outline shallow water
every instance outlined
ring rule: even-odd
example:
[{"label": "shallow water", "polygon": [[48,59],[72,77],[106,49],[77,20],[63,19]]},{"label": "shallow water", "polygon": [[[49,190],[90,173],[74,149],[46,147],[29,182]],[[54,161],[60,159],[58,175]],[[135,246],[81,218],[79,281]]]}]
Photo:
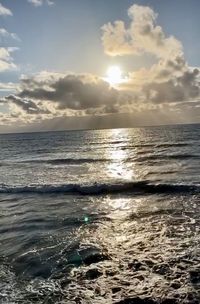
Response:
[{"label": "shallow water", "polygon": [[200,303],[200,218],[200,184],[199,177],[200,125],[183,126],[74,132],[57,132],[8,135],[0,135],[0,168],[1,172],[0,181],[0,303],[122,303]]}]

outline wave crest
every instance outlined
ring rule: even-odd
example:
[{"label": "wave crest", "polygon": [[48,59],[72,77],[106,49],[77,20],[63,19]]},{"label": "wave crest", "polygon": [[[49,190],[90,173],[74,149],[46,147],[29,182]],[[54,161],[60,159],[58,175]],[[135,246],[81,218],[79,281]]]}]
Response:
[{"label": "wave crest", "polygon": [[133,193],[138,194],[142,193],[143,194],[159,194],[184,193],[186,194],[200,193],[200,185],[178,184],[152,183],[145,181],[138,181],[136,182],[107,183],[80,184],[53,184],[49,185],[47,184],[41,185],[15,186],[2,184],[0,187],[0,193],[15,193],[13,194],[22,193],[33,193],[44,194],[61,193],[66,194],[89,195],[97,195],[121,193],[125,193],[129,194]]}]

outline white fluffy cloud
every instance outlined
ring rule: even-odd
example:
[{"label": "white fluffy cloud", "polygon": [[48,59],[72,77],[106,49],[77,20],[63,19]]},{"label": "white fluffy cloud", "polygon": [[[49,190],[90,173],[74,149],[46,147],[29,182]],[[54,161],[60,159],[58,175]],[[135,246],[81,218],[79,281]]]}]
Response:
[{"label": "white fluffy cloud", "polygon": [[130,20],[130,25],[126,27],[124,21],[117,21],[113,24],[109,23],[103,26],[102,42],[104,47],[105,53],[111,56],[122,56],[127,55],[138,56],[142,54],[153,54],[157,59],[157,63],[153,65],[150,69],[143,68],[139,70],[129,73],[129,77],[126,83],[123,83],[123,88],[132,91],[135,98],[145,103],[164,103],[187,102],[200,98],[200,88],[199,75],[200,73],[198,68],[191,69],[188,65],[185,59],[182,44],[174,36],[167,36],[161,26],[157,25],[157,14],[150,7],[134,5],[129,8],[128,13]]},{"label": "white fluffy cloud", "polygon": [[106,53],[111,56],[132,54],[139,55],[146,52],[154,55],[160,58],[172,58],[182,55],[182,45],[175,37],[171,36],[167,37],[162,29],[163,28],[156,24],[157,14],[149,7],[144,6],[140,6],[135,4],[129,8],[128,13],[130,20],[129,27],[126,28],[124,21],[117,21],[113,24],[109,23],[102,27],[103,32],[102,39],[103,45]]},{"label": "white fluffy cloud", "polygon": [[9,9],[5,7],[0,3],[0,15],[4,15],[4,16],[8,15],[12,16],[13,15],[10,9]]},{"label": "white fluffy cloud", "polygon": [[50,5],[48,6],[54,5],[54,2],[49,0],[29,0],[27,1],[31,3],[36,7],[38,7],[43,5],[44,4]]},{"label": "white fluffy cloud", "polygon": [[16,64],[13,62],[13,58],[11,54],[13,52],[19,48],[8,48],[0,47],[0,72],[3,72],[8,70],[12,70],[17,68]]},{"label": "white fluffy cloud", "polygon": [[[14,62],[13,63],[13,58],[11,54],[13,52],[17,50],[19,48],[15,47],[3,47],[3,46],[11,41],[16,40],[20,41],[19,40],[18,36],[14,33],[12,33],[8,32],[5,28],[0,28],[0,45],[1,43],[0,52],[0,73],[8,70],[12,70],[17,68]],[[0,3],[0,16],[12,15],[12,11],[5,7]]]}]

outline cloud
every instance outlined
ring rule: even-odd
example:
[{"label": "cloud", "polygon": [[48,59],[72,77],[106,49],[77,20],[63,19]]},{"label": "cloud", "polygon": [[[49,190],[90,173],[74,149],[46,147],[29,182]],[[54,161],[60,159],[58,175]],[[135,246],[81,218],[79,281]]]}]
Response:
[{"label": "cloud", "polygon": [[[141,117],[145,124],[145,115],[151,114],[151,118],[156,113],[161,116],[165,115],[169,118],[171,116],[176,117],[181,114],[184,118],[184,110],[198,106],[197,101],[200,97],[199,92],[199,86],[197,81],[199,73],[198,68],[191,69],[187,68],[184,61],[177,59],[172,66],[171,61],[167,61],[164,66],[155,65],[148,71],[150,76],[146,80],[142,77],[147,71],[144,69],[130,75],[125,87],[118,89],[110,87],[110,85],[102,79],[94,75],[88,74],[79,75],[79,74],[50,73],[46,72],[31,76],[23,76],[19,85],[17,86],[15,94],[9,95],[0,100],[1,103],[8,104],[13,115],[27,122],[35,120],[43,120],[55,117],[70,117],[97,116],[120,113],[133,113],[136,121],[136,117]],[[133,77],[139,78],[139,74],[143,81],[138,88],[133,86],[135,80]],[[176,74],[174,83],[169,77],[169,73],[168,69]],[[164,81],[157,77],[162,70],[166,71],[163,76]]]},{"label": "cloud", "polygon": [[10,40],[15,40],[19,41],[20,40],[18,36],[15,33],[11,33],[6,30],[7,29],[1,28],[0,29],[0,41],[1,43],[5,43],[9,41]]},{"label": "cloud", "polygon": [[4,72],[4,71],[16,69],[17,67],[13,62],[13,57],[12,59],[11,53],[19,49],[11,47],[11,48],[0,47],[0,72]]},{"label": "cloud", "polygon": [[6,83],[0,82],[0,91],[6,91],[4,92],[9,91],[13,91],[17,89],[18,85],[18,84],[10,82]]},{"label": "cloud", "polygon": [[150,7],[144,6],[140,6],[135,4],[128,9],[128,15],[131,21],[130,22],[129,27],[126,28],[124,21],[117,21],[113,24],[109,23],[104,25],[102,28],[103,32],[102,39],[103,44],[106,54],[113,56],[119,56],[131,54],[132,55],[139,55],[143,53],[150,53],[154,55],[159,58],[173,58],[177,56],[182,54],[182,45],[175,37],[171,36],[167,37],[164,32],[161,26],[156,25],[157,15]]},{"label": "cloud", "polygon": [[[11,55],[11,53],[19,49],[15,47],[4,47],[4,45],[9,43],[10,41],[15,40],[20,40],[16,34],[8,32],[5,28],[0,28],[0,45],[1,43],[0,52],[0,73],[5,71],[10,70],[16,69],[16,65],[13,63],[13,59]],[[4,15],[4,16],[8,15],[12,15],[12,13],[9,9],[5,7],[0,3],[0,15]]]},{"label": "cloud", "polygon": [[182,43],[173,36],[167,36],[161,26],[157,25],[157,15],[152,8],[145,6],[140,6],[135,4],[129,8],[128,13],[130,20],[130,25],[126,27],[124,21],[117,21],[113,24],[109,23],[103,26],[102,42],[106,54],[112,56],[123,56],[127,55],[138,56],[142,54],[153,54],[158,62],[148,69],[145,68],[129,73],[127,82],[122,84],[122,89],[132,91],[134,98],[146,104],[148,103],[159,104],[166,103],[187,102],[199,98],[200,94],[200,80],[199,82],[200,70],[197,68],[191,69],[185,61]]},{"label": "cloud", "polygon": [[96,76],[88,74],[81,75],[71,74],[47,73],[46,72],[30,77],[23,76],[20,84],[17,88],[16,93],[0,99],[0,103],[9,104],[11,109],[15,114],[18,113],[38,116],[38,114],[48,115],[52,117],[61,116],[71,116],[98,115],[109,113],[114,113],[118,112],[118,101],[120,97],[120,93],[109,85],[107,82]]},{"label": "cloud", "polygon": [[23,89],[18,95],[19,97],[24,98],[31,98],[37,100],[47,100],[55,103],[59,109],[63,109],[82,110],[90,108],[96,108],[100,107],[104,104],[108,104],[113,102],[116,97],[116,90],[110,88],[109,84],[97,77],[90,75],[76,75],[70,74],[55,80],[47,79],[42,81],[38,81],[35,79],[23,79],[22,82]]},{"label": "cloud", "polygon": [[47,109],[45,110],[41,108],[35,103],[32,101],[28,99],[23,99],[23,100],[19,97],[14,95],[10,95],[6,97],[5,96],[5,101],[6,100],[10,103],[15,105],[23,111],[27,113],[28,114],[48,114],[50,113]]},{"label": "cloud", "polygon": [[29,2],[35,6],[36,7],[42,6],[44,4],[48,4],[46,5],[50,6],[54,5],[54,2],[49,0],[28,0],[28,2]]},{"label": "cloud", "polygon": [[155,94],[150,97],[149,97],[152,102],[159,103],[167,102],[168,103],[172,102],[176,103],[177,102],[181,102],[198,99],[200,95],[200,88],[199,83],[197,79],[197,77],[200,73],[198,69],[194,69],[193,71],[185,70],[180,76],[173,79],[172,78],[167,80],[160,83],[156,82],[153,82],[143,87],[146,92],[148,97],[151,91],[155,92]]},{"label": "cloud", "polygon": [[[197,67],[191,68],[185,60],[182,44],[175,37],[166,35],[164,31],[157,23],[157,15],[151,8],[137,5],[133,5],[128,11],[130,23],[127,28],[124,22],[119,20],[113,24],[109,23],[103,26],[102,42],[106,53],[111,56],[123,56],[127,55],[138,56],[142,53],[154,55],[155,63],[149,68],[144,67],[128,73],[124,81],[113,88],[103,79],[95,75],[87,74],[57,73],[44,71],[36,75],[28,76],[23,75],[14,93],[0,99],[0,104],[8,104],[13,121],[17,119],[27,123],[37,122],[52,119],[71,117],[81,118],[92,117],[94,127],[101,117],[106,115],[125,118],[125,122],[129,115],[129,126],[135,125],[130,120],[130,116],[139,125],[149,124],[200,121],[200,69]],[[14,63],[11,54],[16,48],[0,48],[0,70],[12,68]],[[112,123],[108,125],[112,127]]]},{"label": "cloud", "polygon": [[4,15],[4,16],[8,15],[12,16],[13,15],[10,9],[9,9],[5,7],[0,3],[0,15]]},{"label": "cloud", "polygon": [[160,61],[149,69],[144,68],[129,74],[129,78],[127,83],[125,85],[125,89],[129,90],[136,93],[144,103],[170,103],[190,101],[197,100],[200,96],[200,80],[199,82],[200,71],[197,67],[192,69],[188,66],[183,57],[178,57],[173,60],[162,60]]}]

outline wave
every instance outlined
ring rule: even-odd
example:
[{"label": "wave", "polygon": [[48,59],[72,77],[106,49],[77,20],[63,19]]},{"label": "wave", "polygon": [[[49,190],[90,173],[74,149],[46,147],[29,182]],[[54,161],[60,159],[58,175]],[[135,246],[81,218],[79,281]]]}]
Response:
[{"label": "wave", "polygon": [[104,183],[82,184],[58,184],[46,185],[48,184],[40,185],[16,186],[11,186],[3,184],[0,187],[0,193],[11,193],[18,194],[28,193],[47,194],[60,193],[66,194],[89,195],[99,195],[121,193],[134,194],[196,194],[200,193],[200,185],[178,184],[153,183],[146,181],[137,181],[139,182],[111,183]]},{"label": "wave", "polygon": [[[18,162],[14,163],[10,163],[6,162],[0,163],[0,166],[5,166],[3,165],[9,166],[15,164],[34,164],[65,165],[65,164],[78,165],[88,163],[92,163],[113,162],[117,161],[115,159],[105,158],[56,158],[54,159],[38,159],[22,160]],[[137,159],[136,157],[132,158],[133,157],[129,157],[124,160],[127,162],[133,162],[131,161],[138,162],[154,161],[161,160],[173,159],[176,160],[199,159],[200,157],[199,155],[191,154],[162,154],[152,155],[152,154],[145,156],[138,156],[145,153],[146,155],[146,151],[138,153]]]},{"label": "wave", "polygon": [[73,158],[67,158],[61,159],[57,158],[59,159],[34,159],[21,161],[20,163],[26,163],[43,164],[61,165],[64,164],[75,164],[88,163],[105,162],[111,161],[111,159],[104,159],[98,158],[100,159],[88,158],[81,158],[77,159]]},{"label": "wave", "polygon": [[124,150],[129,150],[131,148],[167,148],[180,147],[184,147],[191,146],[191,144],[187,143],[157,143],[159,144],[155,143],[149,143],[151,144],[147,143],[148,144],[144,143],[140,143],[142,144],[135,144],[127,145],[120,148]]},{"label": "wave", "polygon": [[200,157],[199,155],[191,154],[159,154],[155,155],[150,155],[142,157],[138,157],[137,159],[133,159],[138,162],[160,160],[165,160],[169,159],[176,160],[182,160],[195,159],[199,159]]},{"label": "wave", "polygon": [[164,148],[167,147],[165,148],[170,147],[186,147],[191,145],[192,144],[181,142],[183,143],[178,143],[172,142],[174,143],[165,143],[155,144],[155,147],[162,147]]}]

